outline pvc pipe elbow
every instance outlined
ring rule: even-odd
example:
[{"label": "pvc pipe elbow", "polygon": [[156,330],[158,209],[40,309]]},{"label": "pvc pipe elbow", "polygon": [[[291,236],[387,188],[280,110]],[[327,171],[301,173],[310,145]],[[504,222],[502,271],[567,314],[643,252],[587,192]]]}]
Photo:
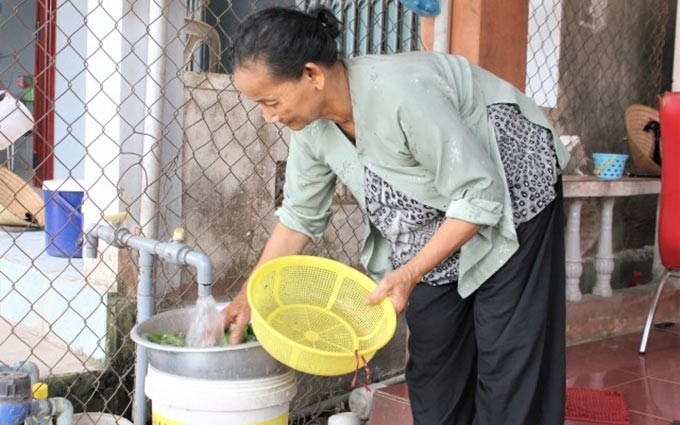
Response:
[{"label": "pvc pipe elbow", "polygon": [[73,422],[73,408],[72,404],[68,399],[59,397],[49,399],[51,403],[53,408],[53,412],[57,414],[57,418],[56,425],[71,425]]},{"label": "pvc pipe elbow", "polygon": [[186,264],[193,266],[197,269],[197,279],[199,296],[207,296],[211,295],[211,287],[213,279],[212,273],[213,267],[210,259],[206,254],[192,250],[186,254]]},{"label": "pvc pipe elbow", "polygon": [[89,258],[95,258],[97,257],[99,237],[97,234],[97,227],[93,225],[90,225],[85,233],[84,257]]},{"label": "pvc pipe elbow", "polygon": [[71,403],[68,399],[61,397],[55,397],[46,399],[34,400],[31,403],[30,417],[34,418],[44,418],[53,416],[57,416],[56,425],[71,425],[73,421],[73,407]]}]

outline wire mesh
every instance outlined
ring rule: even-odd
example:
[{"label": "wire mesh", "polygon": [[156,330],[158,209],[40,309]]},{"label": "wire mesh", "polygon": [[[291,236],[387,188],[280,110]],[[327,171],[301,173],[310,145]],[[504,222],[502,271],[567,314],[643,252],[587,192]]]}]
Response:
[{"label": "wire mesh", "polygon": [[[70,398],[77,411],[101,411],[130,417],[134,388],[134,348],[127,335],[134,323],[139,274],[138,252],[101,245],[98,259],[49,255],[48,249],[56,244],[77,245],[77,238],[65,234],[74,227],[109,223],[164,242],[181,226],[186,244],[210,256],[214,268],[213,296],[227,301],[246,280],[274,224],[274,212],[281,193],[289,130],[264,123],[257,106],[239,95],[232,84],[226,59],[235,27],[250,13],[275,4],[305,9],[321,2],[331,8],[345,25],[339,46],[342,55],[387,54],[423,49],[420,19],[397,0],[360,0],[302,1],[152,0],[121,2],[74,0],[11,0],[0,3],[0,89],[6,90],[33,112],[35,127],[0,152],[0,165],[21,179],[20,185],[0,180],[0,193],[9,194],[0,206],[0,362],[33,361],[39,366],[41,378],[50,381],[50,393]],[[623,110],[631,103],[655,104],[657,95],[670,87],[675,2],[662,0],[530,1],[526,92],[542,105],[561,133],[580,135],[589,150],[625,152]],[[322,239],[306,250],[359,267],[359,250],[365,221],[358,205],[339,183],[331,221]],[[345,409],[349,378],[331,379],[300,375],[298,395],[292,403],[291,423],[314,423],[330,412]],[[192,303],[196,296],[196,272],[157,260],[153,272],[156,312]],[[389,352],[373,361],[374,376],[390,377],[403,371],[403,332]],[[83,192],[83,203],[59,211],[60,192]],[[51,230],[35,219],[42,214],[59,225]],[[56,190],[42,191],[45,181],[56,185]]]}]

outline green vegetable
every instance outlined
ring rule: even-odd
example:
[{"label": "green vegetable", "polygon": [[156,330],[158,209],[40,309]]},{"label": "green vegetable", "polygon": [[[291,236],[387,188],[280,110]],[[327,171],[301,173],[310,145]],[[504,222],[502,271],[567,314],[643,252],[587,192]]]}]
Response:
[{"label": "green vegetable", "polygon": [[[241,343],[253,342],[257,341],[257,339],[252,328],[252,325],[249,323],[246,328]],[[225,333],[224,340],[224,345],[226,345],[230,344],[230,332],[226,331]]]},{"label": "green vegetable", "polygon": [[[173,333],[159,333],[151,333],[147,335],[147,339],[152,342],[164,345],[168,345],[180,347],[186,346],[186,343],[184,335],[180,333],[173,334]],[[248,324],[243,337],[242,343],[258,341],[253,331],[251,324]],[[230,345],[230,333],[226,331],[221,345]]]},{"label": "green vegetable", "polygon": [[169,345],[181,347],[186,345],[185,337],[181,334],[163,333],[152,333],[147,336],[148,340],[152,342],[164,345]]}]

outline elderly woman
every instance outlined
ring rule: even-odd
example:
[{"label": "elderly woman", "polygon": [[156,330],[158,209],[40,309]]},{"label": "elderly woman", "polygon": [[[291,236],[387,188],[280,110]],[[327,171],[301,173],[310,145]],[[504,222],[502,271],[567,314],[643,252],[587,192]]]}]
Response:
[{"label": "elderly woman", "polygon": [[[308,14],[293,9],[269,8],[248,17],[239,28],[233,42],[233,80],[240,92],[260,105],[265,121],[288,126],[292,131],[282,206],[277,212],[279,221],[265,247],[258,264],[282,255],[300,254],[309,240],[320,238],[329,220],[336,177],[348,187],[366,213],[368,225],[360,257],[367,271],[380,283],[366,301],[373,304],[389,296],[398,312],[405,311],[409,334],[406,377],[415,424],[562,425],[564,420],[565,366],[565,291],[562,194],[560,165],[565,163],[565,153],[554,130],[537,105],[506,82],[457,56],[424,52],[339,59],[335,38],[340,34],[339,23],[330,11],[321,7]],[[233,326],[232,338],[237,341],[251,316],[243,288],[223,312],[225,326]]]}]

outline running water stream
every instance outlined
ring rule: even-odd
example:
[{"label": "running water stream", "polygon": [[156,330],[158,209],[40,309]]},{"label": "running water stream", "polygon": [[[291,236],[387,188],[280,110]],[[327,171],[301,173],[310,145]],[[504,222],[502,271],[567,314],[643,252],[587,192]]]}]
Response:
[{"label": "running water stream", "polygon": [[206,296],[197,298],[196,306],[196,310],[186,336],[186,345],[189,347],[196,347],[201,348],[221,345],[224,339],[224,328],[222,316],[217,308],[215,300],[212,296]]}]

